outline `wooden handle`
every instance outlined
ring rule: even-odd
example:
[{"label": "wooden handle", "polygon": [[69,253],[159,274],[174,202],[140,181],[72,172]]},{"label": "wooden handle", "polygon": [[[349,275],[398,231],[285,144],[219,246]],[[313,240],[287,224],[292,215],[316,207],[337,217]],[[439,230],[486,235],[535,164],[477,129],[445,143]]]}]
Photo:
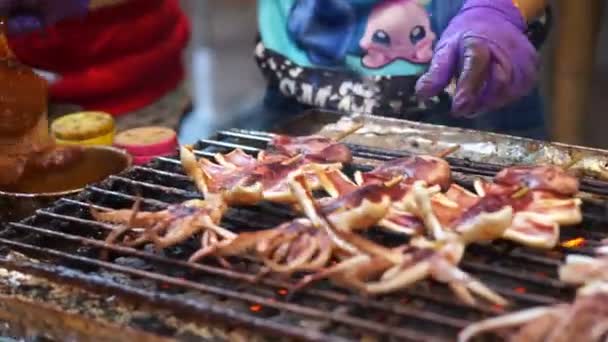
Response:
[{"label": "wooden handle", "polygon": [[583,124],[587,119],[588,101],[592,78],[594,73],[594,64],[602,11],[601,10],[602,0],[588,0],[581,2],[569,0],[558,0],[559,12],[554,56],[555,62],[553,81],[553,138],[558,141],[573,144],[584,144],[584,128]]},{"label": "wooden handle", "polygon": [[115,6],[126,2],[129,0],[91,0],[89,5],[89,9],[94,10],[101,8]]}]

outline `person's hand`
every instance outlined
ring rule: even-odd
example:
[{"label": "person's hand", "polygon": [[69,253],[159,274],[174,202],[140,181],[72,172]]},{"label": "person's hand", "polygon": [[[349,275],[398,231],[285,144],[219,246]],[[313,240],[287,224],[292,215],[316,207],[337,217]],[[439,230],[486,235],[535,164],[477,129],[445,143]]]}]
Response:
[{"label": "person's hand", "polygon": [[46,26],[54,24],[64,19],[85,16],[88,10],[89,0],[0,0],[0,16],[8,17],[8,34],[20,34],[39,30]]},{"label": "person's hand", "polygon": [[438,43],[428,72],[419,79],[416,88],[417,96],[423,100],[438,95],[456,78],[457,84],[452,106],[453,115],[470,117],[483,112],[500,108],[528,94],[534,88],[537,78],[539,63],[539,57],[535,49],[525,34],[526,22],[519,10],[514,5],[512,0],[467,0],[460,12],[450,23]]}]

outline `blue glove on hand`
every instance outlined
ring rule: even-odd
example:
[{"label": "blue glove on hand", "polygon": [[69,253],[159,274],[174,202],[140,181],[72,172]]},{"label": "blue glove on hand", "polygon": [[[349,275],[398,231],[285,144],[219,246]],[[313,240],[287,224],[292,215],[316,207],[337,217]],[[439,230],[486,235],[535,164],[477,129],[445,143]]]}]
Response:
[{"label": "blue glove on hand", "polygon": [[64,19],[85,16],[88,10],[89,0],[0,0],[0,15],[9,18],[8,25],[8,33],[12,35],[26,33],[42,29],[43,27],[54,24]]}]

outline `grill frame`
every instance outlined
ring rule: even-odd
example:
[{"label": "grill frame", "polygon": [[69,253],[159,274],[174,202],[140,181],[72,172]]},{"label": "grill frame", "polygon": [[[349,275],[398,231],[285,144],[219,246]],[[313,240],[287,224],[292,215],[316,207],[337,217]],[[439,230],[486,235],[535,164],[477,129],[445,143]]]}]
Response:
[{"label": "grill frame", "polygon": [[[366,298],[323,286],[306,289],[290,302],[276,295],[277,290],[288,288],[292,282],[270,278],[257,279],[255,275],[238,270],[228,270],[208,263],[192,265],[178,259],[170,259],[146,251],[104,244],[103,237],[82,237],[83,231],[69,231],[81,226],[106,232],[112,227],[82,217],[90,202],[110,201],[118,209],[135,200],[134,191],[144,195],[144,209],[159,209],[171,203],[199,197],[192,183],[179,170],[179,161],[174,157],[161,157],[148,166],[139,166],[87,189],[77,197],[60,199],[52,208],[38,210],[36,215],[17,223],[12,223],[0,235],[0,245],[6,248],[0,256],[0,267],[42,277],[61,284],[67,284],[98,293],[105,293],[173,312],[185,320],[242,326],[265,334],[309,341],[335,341],[350,340],[353,336],[332,332],[340,326],[356,330],[358,339],[367,334],[395,340],[448,340],[448,334],[432,335],[428,332],[437,329],[450,329],[452,335],[471,321],[502,313],[502,309],[484,306],[471,308],[455,301],[441,285],[432,284],[408,289],[400,296],[386,296],[381,299]],[[500,284],[499,292],[520,304],[517,308],[553,304],[571,299],[574,291],[554,278],[559,260],[525,248],[501,244],[489,246],[472,246],[473,261],[468,258],[462,263],[462,268],[483,279],[509,279]],[[330,323],[324,331],[291,325],[262,317],[252,312],[223,307],[219,304],[185,299],[162,288],[162,284],[227,298],[277,312],[301,315],[303,320],[312,318]],[[87,252],[104,247],[123,256],[145,259],[147,264],[154,263],[239,282],[241,287],[219,286],[159,273],[154,273],[111,262],[102,261]],[[201,139],[195,147],[197,156],[211,157],[219,147],[223,153],[239,146],[246,152],[257,152],[270,138],[269,133],[232,130],[219,132],[213,139]],[[489,164],[481,164],[450,158],[457,183],[470,186],[473,177],[490,176],[500,168]],[[367,169],[376,162],[410,154],[352,145],[358,169]],[[247,224],[247,215],[259,218],[266,213],[283,221],[293,216],[283,208],[265,204],[261,209],[241,209],[229,214],[228,222],[232,225]],[[98,268],[149,280],[161,285],[153,290],[117,283],[115,279],[105,279],[96,271],[89,271]],[[585,223],[605,224],[608,220],[608,206],[600,198],[585,200]],[[496,267],[493,263],[505,257],[507,251],[509,262],[524,261],[553,274],[540,275],[511,268]],[[375,316],[381,314],[411,321],[406,327],[398,323],[385,324],[364,318],[369,311]],[[50,257],[68,263],[64,265],[9,258],[12,250],[45,260]],[[52,239],[87,248],[83,256],[49,244]],[[608,188],[608,183],[583,181],[584,189],[600,195]],[[574,235],[588,234],[589,242],[608,236],[600,228]],[[331,302],[339,308],[347,308],[346,312],[326,312],[317,306]],[[254,290],[266,295],[239,292],[255,282]],[[309,296],[318,301],[307,306],[300,303]],[[573,251],[590,254],[589,245]],[[418,322],[426,331],[411,329]],[[44,243],[36,235],[48,238]],[[56,226],[54,222],[70,222]],[[495,281],[489,285],[497,290]],[[117,187],[125,193],[116,192]]]}]

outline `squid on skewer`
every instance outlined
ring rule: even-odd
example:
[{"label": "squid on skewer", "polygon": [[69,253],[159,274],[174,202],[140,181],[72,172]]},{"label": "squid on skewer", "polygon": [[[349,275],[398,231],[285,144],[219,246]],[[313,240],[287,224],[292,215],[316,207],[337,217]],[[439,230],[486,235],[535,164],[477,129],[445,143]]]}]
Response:
[{"label": "squid on skewer", "polygon": [[[431,228],[431,233],[441,238],[441,241],[432,241],[422,238],[418,239],[407,245],[390,249],[379,245],[358,235],[355,229],[330,219],[307,191],[298,191],[296,185],[294,191],[298,195],[299,203],[312,223],[321,229],[332,232],[355,247],[359,252],[329,268],[305,277],[294,289],[298,289],[320,279],[327,278],[340,285],[355,289],[367,294],[381,294],[401,290],[422,280],[431,278],[448,284],[462,300],[473,305],[475,301],[472,292],[496,304],[505,305],[506,300],[456,267],[463,255],[465,246],[462,236],[443,231],[441,227]],[[437,225],[436,218],[433,217],[428,196],[422,189],[423,182],[414,185],[417,190],[413,191],[412,202],[403,206],[416,207],[415,210],[427,212],[419,214],[428,225]],[[468,233],[475,231],[484,236],[487,218],[478,220],[464,219],[462,225],[467,227],[464,231]],[[492,213],[483,213],[477,216],[484,218]],[[507,225],[503,224],[503,231]]]},{"label": "squid on skewer", "polygon": [[[549,249],[554,248],[559,241],[560,231],[560,226],[577,224],[582,221],[582,215],[581,208],[582,202],[579,198],[569,197],[546,190],[541,190],[534,187],[536,183],[529,181],[531,188],[527,188],[525,193],[518,193],[519,186],[490,183],[479,180],[474,185],[479,196],[501,196],[509,201],[514,210],[513,224],[505,232],[503,238],[528,246],[536,248]],[[548,189],[549,185],[543,185],[541,189]]]},{"label": "squid on skewer", "polygon": [[[229,257],[250,254],[262,261],[266,267],[272,271],[283,274],[288,274],[299,271],[317,271],[329,265],[332,260],[356,255],[360,253],[357,247],[343,239],[331,229],[321,229],[307,218],[300,218],[280,225],[276,228],[255,232],[238,234],[235,238],[223,241],[210,248],[203,248],[193,255],[190,260],[197,261],[209,256]],[[387,193],[391,186],[375,184],[367,188],[363,188],[352,194],[345,205],[328,212],[328,219],[341,227],[348,227],[352,229],[366,229],[372,226],[384,217],[391,203]],[[310,190],[300,186],[294,181],[291,185],[295,196],[297,197]]]},{"label": "squid on skewer", "polygon": [[[260,152],[257,159],[261,161],[288,159],[298,155],[302,155],[307,160],[317,163],[329,164],[334,163],[348,163],[352,162],[352,153],[346,145],[338,142],[339,139],[333,139],[317,135],[294,137],[282,135],[275,135],[269,144],[268,148],[264,151]],[[345,132],[344,137],[353,133],[362,127],[358,125],[349,131]]]},{"label": "squid on skewer", "polygon": [[339,169],[343,166],[338,163],[328,164],[314,163],[308,160],[302,155],[297,155],[285,160],[285,158],[261,162],[237,149],[226,155],[219,154],[215,156],[215,163],[205,158],[197,160],[193,152],[188,147],[181,147],[181,154],[182,164],[186,173],[195,183],[200,191],[205,195],[210,193],[221,194],[226,202],[232,205],[254,205],[264,200],[277,203],[285,203],[290,204],[294,202],[288,183],[290,179],[299,174],[304,173],[313,188],[319,189],[323,186],[318,179],[317,174]]},{"label": "squid on skewer", "polygon": [[474,323],[460,332],[458,342],[468,342],[483,334],[492,332],[505,336],[504,340],[515,342],[558,342],[575,341],[598,342],[606,341],[608,334],[608,293],[606,288],[599,288],[584,294],[579,293],[573,304],[561,304],[553,306],[533,308]]},{"label": "squid on skewer", "polygon": [[[105,211],[91,210],[91,214],[96,220],[121,225],[122,227],[109,235],[106,240],[107,243],[118,243],[124,245],[134,247],[149,243],[153,243],[158,250],[170,247],[178,244],[201,232],[210,231],[206,234],[208,241],[235,237],[235,234],[223,228],[218,225],[227,209],[225,203],[218,197],[211,197],[206,200],[193,200],[171,206],[166,209],[154,212],[141,212],[139,206],[140,201],[136,201],[133,209]],[[127,236],[120,240],[128,232],[135,232],[135,238]]]}]

